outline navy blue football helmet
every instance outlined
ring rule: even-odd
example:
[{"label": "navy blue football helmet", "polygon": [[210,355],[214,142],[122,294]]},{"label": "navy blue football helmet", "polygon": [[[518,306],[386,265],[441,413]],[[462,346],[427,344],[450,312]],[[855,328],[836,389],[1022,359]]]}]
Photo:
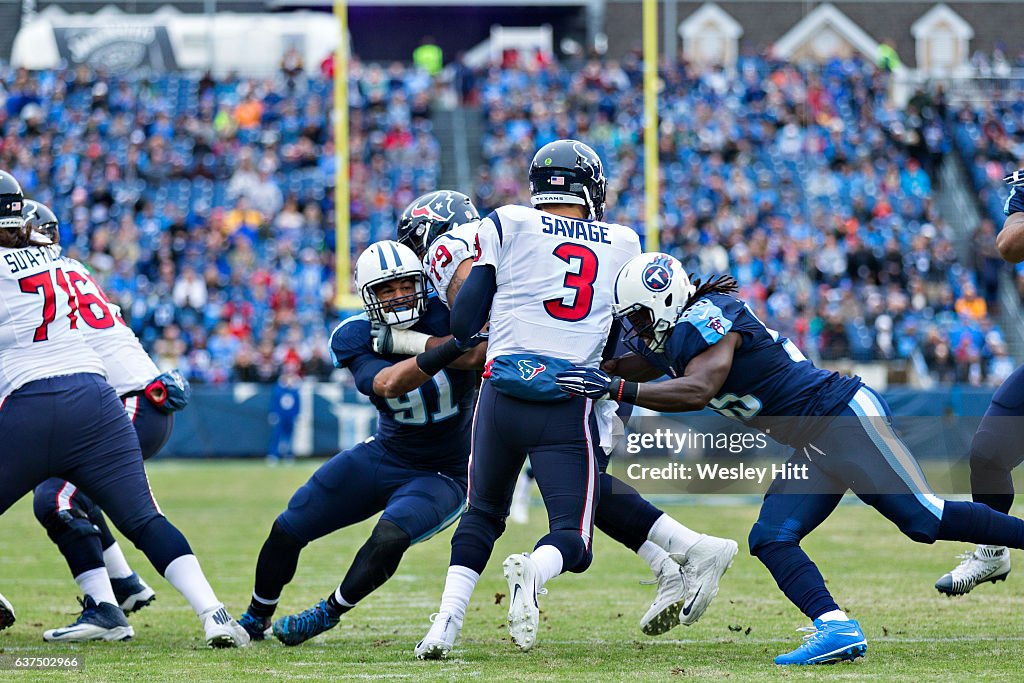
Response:
[{"label": "navy blue football helmet", "polygon": [[578,140],[566,139],[552,142],[542,147],[533,158],[529,174],[531,202],[534,206],[545,204],[574,204],[586,206],[589,212],[589,218],[603,221],[606,192],[606,180],[601,159],[593,149]]}]

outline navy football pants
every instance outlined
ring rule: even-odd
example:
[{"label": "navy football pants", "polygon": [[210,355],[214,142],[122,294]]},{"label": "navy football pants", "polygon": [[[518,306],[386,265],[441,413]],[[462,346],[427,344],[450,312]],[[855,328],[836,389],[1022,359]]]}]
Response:
[{"label": "navy football pants", "polygon": [[[33,507],[37,519],[64,555],[73,576],[103,566],[102,552],[116,542],[99,506],[69,481],[59,478],[51,478],[34,489]],[[174,422],[173,414],[163,413],[139,392],[122,398],[122,402],[136,432],[144,461],[157,454],[170,437]]]},{"label": "navy football pants", "polygon": [[595,510],[600,493],[597,456],[599,445],[598,428],[592,400],[576,397],[567,401],[548,403],[526,401],[498,393],[486,379],[481,385],[473,426],[473,442],[469,471],[468,509],[452,539],[452,563],[482,573],[496,539],[503,532],[517,478],[527,454],[548,513],[550,531],[536,545],[553,545],[563,554],[563,571],[583,571],[590,565]]},{"label": "navy football pants", "polygon": [[972,441],[970,452],[971,488],[973,499],[1003,513],[1009,512],[1015,494],[1011,473],[1014,468],[1024,462],[1024,418],[1024,366],[1019,366],[998,388]]},{"label": "navy football pants", "polygon": [[336,455],[321,466],[304,485],[293,494],[286,510],[279,515],[276,522],[298,540],[307,543],[340,529],[365,520],[383,510],[382,519],[393,523],[408,535],[412,543],[423,541],[452,524],[463,511],[465,503],[465,485],[461,477],[435,471],[414,469],[408,464],[392,456],[384,446],[372,438]]},{"label": "navy football pants", "polygon": [[30,382],[7,397],[0,409],[0,434],[4,435],[0,449],[0,513],[4,512],[25,494],[47,479],[55,476],[72,481],[108,514],[114,525],[142,551],[161,574],[172,560],[192,552],[184,536],[164,518],[152,496],[144,468],[138,438],[121,401],[101,376],[84,373],[51,378]]}]

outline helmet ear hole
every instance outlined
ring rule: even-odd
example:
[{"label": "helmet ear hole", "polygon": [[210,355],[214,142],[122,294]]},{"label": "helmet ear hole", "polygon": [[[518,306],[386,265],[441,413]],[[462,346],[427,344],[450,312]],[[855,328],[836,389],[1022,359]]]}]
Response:
[{"label": "helmet ear hole", "polygon": [[672,304],[673,297],[673,293],[670,292],[666,298],[665,303],[666,306],[671,306]]}]

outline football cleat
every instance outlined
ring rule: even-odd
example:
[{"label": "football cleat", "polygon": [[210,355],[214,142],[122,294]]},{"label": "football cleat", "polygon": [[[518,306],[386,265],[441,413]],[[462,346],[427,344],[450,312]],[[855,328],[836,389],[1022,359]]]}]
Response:
[{"label": "football cleat", "polygon": [[1004,581],[1010,572],[1011,566],[1008,548],[1001,546],[978,545],[975,551],[965,553],[958,556],[961,560],[958,566],[935,582],[935,587],[939,592],[952,597],[964,595],[968,593],[981,583]]},{"label": "football cleat", "polygon": [[84,600],[80,599],[82,611],[77,620],[67,627],[47,630],[42,636],[46,642],[84,642],[100,640],[105,641],[124,641],[132,638],[135,632],[120,608],[113,604],[104,602],[97,604],[91,596],[86,595]]},{"label": "football cleat", "polygon": [[776,657],[773,663],[781,665],[800,665],[831,664],[842,661],[852,661],[865,655],[867,650],[867,642],[858,622],[854,620],[838,621],[823,621],[818,619],[809,627],[802,627],[796,630],[809,632],[804,638],[805,642],[793,651]]},{"label": "football cleat", "polygon": [[245,647],[250,643],[250,637],[246,630],[235,620],[231,617],[222,604],[218,604],[202,613],[200,619],[204,627],[206,642],[209,647],[220,648]]},{"label": "football cleat", "polygon": [[734,540],[704,535],[682,556],[674,554],[669,555],[682,565],[685,581],[686,595],[684,604],[678,614],[680,624],[688,626],[697,622],[704,613],[719,590],[720,579],[731,566],[739,547]]},{"label": "football cleat", "polygon": [[296,615],[291,615],[280,618],[273,622],[273,632],[279,641],[288,646],[298,645],[336,626],[339,622],[340,616],[331,609],[325,600],[321,600],[318,604]]},{"label": "football cleat", "polygon": [[503,562],[503,572],[508,584],[510,599],[507,619],[509,634],[514,644],[522,651],[528,651],[536,644],[539,622],[539,605],[536,597],[540,591],[536,581],[536,569],[531,558],[524,554],[512,554]]},{"label": "football cleat", "polygon": [[415,656],[422,660],[436,660],[445,659],[453,648],[462,626],[462,622],[449,613],[434,613],[430,618],[432,625],[425,637],[415,647]]},{"label": "football cleat", "polygon": [[271,629],[271,617],[262,617],[254,616],[247,611],[241,615],[238,621],[244,630],[249,634],[251,641],[261,641],[265,640],[266,632]]},{"label": "football cleat", "polygon": [[16,620],[13,607],[9,601],[0,593],[0,630],[4,630],[14,624]]},{"label": "football cleat", "polygon": [[155,600],[155,591],[142,580],[137,573],[133,572],[129,577],[116,579],[111,577],[110,581],[116,599],[120,607],[126,615],[137,611],[147,606]]},{"label": "football cleat", "polygon": [[658,588],[656,598],[641,620],[640,625],[642,631],[646,634],[652,636],[659,635],[666,632],[679,625],[679,614],[686,601],[686,578],[682,567],[672,555],[664,559],[658,570],[656,581]]}]

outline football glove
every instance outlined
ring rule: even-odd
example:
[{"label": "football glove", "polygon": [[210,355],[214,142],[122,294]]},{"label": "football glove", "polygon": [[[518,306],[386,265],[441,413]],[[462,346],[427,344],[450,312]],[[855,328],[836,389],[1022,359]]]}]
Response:
[{"label": "football glove", "polygon": [[455,344],[459,350],[464,352],[477,346],[482,343],[488,341],[489,336],[489,332],[485,331],[481,331],[464,341],[454,338]]},{"label": "football glove", "polygon": [[577,366],[558,374],[555,379],[556,383],[562,391],[573,395],[580,396],[595,400],[608,399],[614,391],[617,395],[622,379],[617,377],[613,378],[600,369]]},{"label": "football glove", "polygon": [[191,396],[191,387],[179,370],[175,369],[163,373],[150,382],[144,389],[144,394],[149,401],[162,412],[166,414],[181,410],[187,406]]},{"label": "football glove", "polygon": [[401,355],[417,355],[426,350],[426,345],[430,335],[410,330],[396,329],[374,322],[371,328],[372,347],[375,352],[382,355],[396,354]]}]

